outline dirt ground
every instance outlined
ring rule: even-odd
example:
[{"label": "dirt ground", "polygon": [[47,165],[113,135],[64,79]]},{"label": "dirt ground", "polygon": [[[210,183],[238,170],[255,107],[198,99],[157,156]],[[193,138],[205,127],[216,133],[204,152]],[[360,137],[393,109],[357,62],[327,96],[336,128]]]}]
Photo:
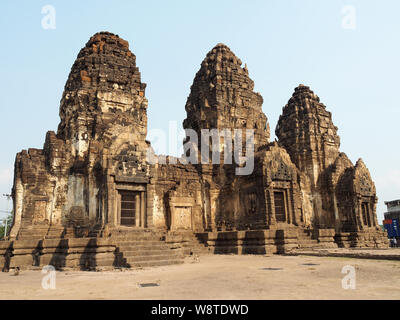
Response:
[{"label": "dirt ground", "polygon": [[[22,271],[16,277],[13,272],[0,273],[0,299],[165,299],[193,300],[198,299],[341,299],[400,299],[400,261],[356,259],[352,258],[293,256],[262,256],[209,255],[201,256],[199,263],[189,258],[185,264],[139,270],[90,272],[74,271],[56,271],[55,289],[43,289],[42,280],[45,275],[39,270]],[[354,266],[356,289],[342,289],[342,279],[347,275],[342,273],[343,266]],[[159,287],[140,287],[141,283],[158,283]]]}]

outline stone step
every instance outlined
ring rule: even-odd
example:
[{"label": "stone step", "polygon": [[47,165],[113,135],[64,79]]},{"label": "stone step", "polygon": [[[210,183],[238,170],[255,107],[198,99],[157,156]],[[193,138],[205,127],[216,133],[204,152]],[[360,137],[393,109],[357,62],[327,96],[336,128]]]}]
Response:
[{"label": "stone step", "polygon": [[23,230],[19,232],[19,235],[43,235],[47,233],[48,232],[47,228],[46,230]]},{"label": "stone step", "polygon": [[125,267],[149,267],[174,264],[183,263],[183,259],[184,255],[182,250],[176,249],[178,250],[170,249],[172,244],[168,244],[164,241],[165,233],[149,233],[141,231],[135,231],[131,231],[112,234],[113,241],[117,245],[118,255],[117,253],[119,264]]},{"label": "stone step", "polygon": [[142,250],[149,251],[158,250],[162,250],[166,251],[171,249],[170,248],[164,244],[159,244],[155,245],[132,245],[124,246],[126,245],[121,246],[117,246],[117,247],[120,252],[129,251],[137,251]]},{"label": "stone step", "polygon": [[[151,256],[151,255],[155,256],[164,255],[168,255],[166,250],[125,250],[122,252],[124,258],[139,256]],[[178,254],[171,250],[171,255],[175,255]]]},{"label": "stone step", "polygon": [[302,247],[307,246],[313,247],[311,246],[317,246],[318,244],[318,242],[314,243],[316,242],[298,242],[299,247],[300,246],[304,246]]},{"label": "stone step", "polygon": [[202,250],[203,249],[208,250],[208,246],[203,245],[199,244],[183,244],[183,248],[190,248]]},{"label": "stone step", "polygon": [[127,263],[131,264],[132,263],[136,263],[149,262],[158,261],[177,260],[183,259],[183,256],[180,254],[161,254],[159,255],[151,255],[147,256],[145,255],[137,256],[133,256],[125,258]]},{"label": "stone step", "polygon": [[183,248],[188,249],[194,249],[208,251],[208,250],[210,247],[210,246],[202,244],[195,244],[191,245],[185,244],[184,243]]},{"label": "stone step", "polygon": [[26,240],[39,241],[43,239],[43,237],[37,236],[25,236],[27,237],[22,236],[21,238],[19,235],[17,239],[20,240]]},{"label": "stone step", "polygon": [[146,262],[134,263],[130,263],[129,262],[128,267],[133,268],[153,267],[164,266],[182,264],[185,262],[182,260],[161,260],[159,261]]},{"label": "stone step", "polygon": [[17,236],[17,240],[40,240],[44,239],[45,234],[41,235],[35,234],[30,235],[32,234],[20,234]]},{"label": "stone step", "polygon": [[165,233],[161,232],[148,232],[141,230],[143,231],[138,231],[120,232],[111,232],[111,236],[114,237],[127,237],[144,236],[148,236],[152,237],[156,236],[157,237],[161,236],[165,236]]},{"label": "stone step", "polygon": [[314,243],[318,243],[318,240],[314,239],[306,238],[301,238],[296,241],[301,242],[307,242]]},{"label": "stone step", "polygon": [[298,238],[307,238],[312,239],[312,236],[311,235],[303,234],[298,234]]},{"label": "stone step", "polygon": [[88,237],[97,237],[95,238],[101,237],[102,231],[103,230],[93,230],[88,233]]},{"label": "stone step", "polygon": [[61,238],[64,234],[64,231],[66,231],[62,228],[54,230],[54,229],[48,231],[45,237],[47,239],[57,239]]},{"label": "stone step", "polygon": [[128,238],[124,237],[123,238],[117,237],[112,237],[113,240],[117,242],[130,242],[147,241],[145,242],[152,241],[164,241],[164,239],[155,237],[132,237]]},{"label": "stone step", "polygon": [[209,251],[209,247],[192,246],[184,246],[183,249],[185,250],[189,249],[190,250],[194,250],[207,252]]},{"label": "stone step", "polygon": [[210,248],[195,235],[191,234],[190,235],[186,234],[185,236],[185,240],[182,244],[184,251],[185,255],[191,255],[196,254],[198,255],[207,254],[211,253]]},{"label": "stone step", "polygon": [[99,267],[104,267],[113,266],[113,265],[115,261],[115,259],[98,259],[100,260],[96,260],[94,264],[93,262],[91,266],[94,267],[98,266]]},{"label": "stone step", "polygon": [[143,240],[138,241],[134,240],[129,240],[131,241],[114,241],[117,245],[126,246],[133,245],[131,246],[144,245],[152,245],[163,244],[167,244],[163,241],[159,240],[147,240],[149,241]]},{"label": "stone step", "polygon": [[184,249],[183,251],[186,256],[191,255],[198,255],[209,254],[211,253],[211,249],[209,250],[210,249],[203,250],[205,249],[198,249],[186,248],[188,249]]},{"label": "stone step", "polygon": [[318,246],[318,244],[298,244],[298,247],[303,248],[313,248]]}]

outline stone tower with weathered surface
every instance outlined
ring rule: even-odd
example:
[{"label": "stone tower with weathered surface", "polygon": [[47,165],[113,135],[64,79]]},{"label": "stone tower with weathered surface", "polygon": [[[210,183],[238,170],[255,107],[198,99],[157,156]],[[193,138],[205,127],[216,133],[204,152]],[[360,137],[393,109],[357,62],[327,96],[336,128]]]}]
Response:
[{"label": "stone tower with weathered surface", "polygon": [[[145,156],[148,145],[145,140],[147,131],[147,100],[144,95],[146,85],[141,83],[139,70],[136,66],[136,59],[130,50],[127,42],[115,35],[105,32],[94,35],[80,52],[70,72],[61,101],[60,112],[61,121],[57,133],[48,132],[43,150],[34,150],[24,151],[17,155],[14,190],[15,208],[15,223],[10,235],[15,238],[19,232],[21,238],[25,228],[45,231],[50,224],[55,230],[58,225],[61,230],[66,226],[90,229],[98,225],[110,224],[114,225],[117,217],[115,200],[118,196],[114,181],[127,179],[145,183],[149,174],[149,167],[146,163]],[[140,223],[145,225],[144,217],[139,215]]]},{"label": "stone tower with weathered surface", "polygon": [[186,103],[186,108],[187,117],[183,123],[183,127],[196,130],[200,134],[200,129],[253,129],[255,137],[255,149],[269,142],[269,127],[267,118],[262,111],[263,97],[258,93],[254,92],[254,82],[250,79],[247,66],[242,67],[242,62],[226,45],[219,43],[208,53],[194,79],[189,96]]},{"label": "stone tower with weathered surface", "polygon": [[311,91],[309,87],[300,84],[295,90],[287,105],[283,108],[283,112],[279,119],[276,132],[279,142],[288,152],[292,160],[301,172],[306,175],[308,183],[302,188],[303,195],[307,196],[312,203],[312,228],[335,228],[338,240],[344,238],[349,239],[349,235],[341,236],[342,232],[359,232],[369,229],[368,241],[364,240],[366,235],[352,234],[352,238],[361,240],[351,240],[355,243],[370,243],[380,242],[384,239],[376,219],[376,205],[377,201],[375,187],[368,170],[361,160],[354,166],[345,154],[340,152],[340,139],[337,133],[337,128],[332,121],[332,115],[320,101],[319,97]]},{"label": "stone tower with weathered surface", "polygon": [[332,212],[331,207],[325,208],[332,202],[325,198],[327,190],[320,190],[324,188],[323,174],[328,167],[333,164],[339,154],[340,139],[337,134],[337,130],[332,121],[332,115],[320,101],[319,97],[308,87],[300,84],[295,90],[287,105],[283,108],[283,112],[279,119],[276,132],[280,144],[287,150],[296,166],[309,178],[311,190],[311,198],[313,202],[313,207],[315,224],[324,225],[329,224],[329,212]]},{"label": "stone tower with weathered surface", "polygon": [[254,130],[254,136],[255,150],[269,142],[270,133],[267,118],[262,111],[263,97],[258,93],[254,92],[254,82],[250,79],[247,66],[242,67],[242,62],[225,44],[217,44],[207,55],[203,61],[200,69],[197,73],[191,87],[191,91],[185,107],[187,113],[187,117],[183,123],[184,129],[194,129],[200,137],[200,129],[242,129],[249,129]]},{"label": "stone tower with weathered surface", "polygon": [[[376,217],[376,190],[368,170],[361,159],[354,166],[346,155],[339,151],[339,138],[330,113],[307,86],[299,86],[283,110],[276,131],[279,141],[269,143],[269,126],[262,108],[263,97],[255,91],[247,69],[226,45],[218,44],[208,53],[194,79],[186,105],[187,116],[182,126],[192,130],[200,137],[203,130],[230,131],[234,149],[238,147],[243,155],[250,156],[246,144],[246,129],[254,133],[253,156],[239,165],[234,158],[230,163],[187,163],[183,161],[149,162],[148,154],[158,159],[147,140],[147,99],[134,54],[129,49],[128,43],[116,35],[106,32],[94,34],[80,52],[71,69],[60,104],[60,122],[57,133],[51,131],[47,133],[43,149],[24,150],[16,155],[13,192],[14,204],[14,220],[8,241],[0,242],[0,264],[6,269],[15,266],[40,266],[50,264],[61,268],[67,266],[86,269],[98,266],[138,267],[182,263],[184,254],[196,252],[235,253],[279,253],[306,247],[368,246],[375,247],[387,246],[385,235],[379,228]],[[225,141],[219,138],[215,147],[211,139],[210,150],[220,150],[220,160],[224,161]],[[237,168],[247,166],[251,161],[255,165],[248,173],[238,174]],[[242,135],[242,145],[235,146],[234,129]],[[203,142],[197,140],[197,146],[200,151]]]},{"label": "stone tower with weathered surface", "polygon": [[313,185],[317,186],[319,175],[334,162],[339,153],[340,139],[337,133],[337,128],[332,121],[332,115],[320,101],[319,97],[308,87],[300,84],[295,90],[287,105],[283,108],[283,112],[278,122],[276,130],[276,134],[279,139],[280,144],[286,148],[297,167],[309,176]]},{"label": "stone tower with weathered surface", "polygon": [[[123,183],[125,179],[134,180],[143,186],[148,180],[149,170],[145,157],[148,146],[145,140],[147,132],[147,100],[145,96],[145,84],[141,82],[140,73],[136,65],[136,58],[129,48],[128,42],[114,35],[107,33],[99,33],[92,37],[79,54],[73,66],[64,91],[60,109],[61,122],[59,126],[57,136],[66,141],[69,145],[73,159],[71,174],[68,182],[72,187],[71,198],[78,197],[75,202],[73,211],[88,212],[91,224],[103,224],[115,225],[118,218],[116,199],[121,196],[118,192],[117,181]],[[138,224],[147,225],[142,211],[136,218]],[[64,215],[70,214],[69,208],[64,208]],[[126,223],[129,218],[123,218]],[[75,188],[81,188],[78,192]]]},{"label": "stone tower with weathered surface", "polygon": [[[231,139],[232,152],[236,148],[240,149],[242,155],[246,155],[246,129],[254,132],[254,152],[269,143],[270,132],[267,118],[262,110],[263,97],[258,93],[254,92],[254,82],[250,79],[247,65],[243,66],[241,60],[225,45],[220,43],[207,53],[194,79],[186,105],[187,118],[183,122],[184,129],[193,129],[197,134],[199,138],[197,146],[200,154],[202,145],[201,130],[205,129],[212,130],[217,130],[220,135],[217,147],[210,137],[210,152],[213,148],[219,150],[221,165],[203,163],[197,166],[202,179],[203,194],[207,195],[205,208],[207,220],[210,220],[213,227],[219,226],[223,227],[235,225],[238,219],[239,192],[235,170],[236,165],[233,153],[229,160],[224,159],[228,140]],[[241,145],[235,146],[235,133],[242,138]],[[199,154],[199,162],[203,160]],[[210,154],[209,162],[213,159]]]}]

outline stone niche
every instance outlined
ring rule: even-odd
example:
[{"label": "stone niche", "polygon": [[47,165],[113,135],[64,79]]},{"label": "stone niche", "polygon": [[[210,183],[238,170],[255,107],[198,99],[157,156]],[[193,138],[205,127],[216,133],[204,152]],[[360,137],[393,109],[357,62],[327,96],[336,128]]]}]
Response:
[{"label": "stone niche", "polygon": [[48,219],[46,219],[48,200],[47,198],[39,198],[34,200],[34,209],[32,217],[32,223],[33,225],[42,224],[46,224],[48,223]]},{"label": "stone niche", "polygon": [[179,196],[171,196],[169,199],[170,218],[169,216],[170,225],[169,227],[171,231],[203,231],[202,225],[203,225],[201,214],[201,210],[200,206],[196,205],[194,199],[189,197]]}]

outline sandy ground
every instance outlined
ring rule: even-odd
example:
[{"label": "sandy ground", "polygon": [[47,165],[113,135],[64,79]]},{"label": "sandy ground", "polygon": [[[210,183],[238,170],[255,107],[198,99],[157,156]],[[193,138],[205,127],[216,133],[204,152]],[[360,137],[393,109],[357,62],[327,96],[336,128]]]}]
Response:
[{"label": "sandy ground", "polygon": [[[178,265],[139,270],[90,272],[72,271],[64,271],[56,272],[56,289],[42,289],[43,274],[39,271],[22,271],[17,277],[12,272],[0,274],[0,299],[165,299],[315,299],[400,299],[400,261],[375,260],[329,257],[287,256],[262,256],[209,255],[200,257],[200,262],[189,259],[184,265]],[[354,266],[356,273],[356,289],[342,289],[342,279],[346,276],[342,272],[342,268],[347,265]],[[139,287],[139,283],[158,282],[160,287]]]}]

